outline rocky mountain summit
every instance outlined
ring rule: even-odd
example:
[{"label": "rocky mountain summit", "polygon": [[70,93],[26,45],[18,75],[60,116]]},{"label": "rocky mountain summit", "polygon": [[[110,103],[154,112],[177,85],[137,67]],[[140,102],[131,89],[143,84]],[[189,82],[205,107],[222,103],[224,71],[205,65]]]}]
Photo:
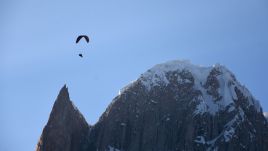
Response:
[{"label": "rocky mountain summit", "polygon": [[153,67],[143,74],[135,81],[120,90],[119,95],[115,97],[111,103],[95,125],[88,125],[82,115],[70,100],[66,86],[63,87],[54,105],[48,122],[44,129],[40,139],[37,145],[37,151],[150,151],[218,151],[237,151],[241,150],[258,151],[268,151],[268,123],[264,116],[262,109],[259,103],[245,87],[239,83],[232,72],[222,65],[217,65],[210,67],[197,66],[185,61],[171,61]]},{"label": "rocky mountain summit", "polygon": [[44,128],[43,132],[37,145],[37,151],[68,151],[83,150],[84,145],[84,141],[87,139],[87,135],[89,131],[89,126],[86,121],[82,115],[78,110],[72,103],[69,97],[68,89],[67,89],[66,84],[61,90],[55,102],[47,124]]}]

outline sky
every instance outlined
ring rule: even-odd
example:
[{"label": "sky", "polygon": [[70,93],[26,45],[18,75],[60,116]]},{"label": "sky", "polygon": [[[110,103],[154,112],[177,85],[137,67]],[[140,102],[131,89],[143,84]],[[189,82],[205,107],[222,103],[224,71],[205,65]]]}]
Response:
[{"label": "sky", "polygon": [[[137,78],[144,72],[156,64],[162,63],[171,60],[189,60],[194,64],[209,66],[218,63],[223,64],[233,72],[238,80],[249,89],[256,99],[260,101],[264,111],[268,111],[267,92],[268,78],[268,0],[146,0],[115,0],[111,1],[99,0],[71,0],[67,1],[59,0],[0,0],[0,151],[25,151],[34,150],[38,140],[47,121],[54,102],[60,89],[66,83],[68,87],[71,99],[85,117],[89,124],[94,124],[121,88]],[[76,36],[83,34],[90,36],[90,44],[83,41],[75,45]],[[78,53],[84,53],[84,58],[79,58]]]}]

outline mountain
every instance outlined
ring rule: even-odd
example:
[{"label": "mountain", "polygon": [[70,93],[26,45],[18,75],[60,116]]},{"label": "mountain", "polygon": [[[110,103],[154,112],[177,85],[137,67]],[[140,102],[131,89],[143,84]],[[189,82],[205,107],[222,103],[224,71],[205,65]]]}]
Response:
[{"label": "mountain", "polygon": [[[205,150],[210,151],[223,151],[252,150],[264,151],[268,150],[268,123],[264,116],[262,109],[259,103],[245,87],[238,82],[233,73],[223,66],[218,64],[211,67],[205,67],[194,65],[187,61],[170,61],[153,67],[143,74],[135,81],[120,90],[119,95],[115,97],[111,103],[95,125],[91,126],[87,125],[83,117],[70,101],[66,87],[62,89],[55,103],[47,125],[45,127],[37,147],[37,151],[56,150],[97,151],[146,151],[150,150],[155,151],[201,151]],[[60,100],[65,103],[59,104]],[[54,124],[58,126],[49,126]]]},{"label": "mountain", "polygon": [[44,129],[40,139],[37,145],[37,151],[66,151],[83,150],[84,144],[84,140],[86,140],[90,128],[87,123],[83,116],[75,106],[74,106],[69,97],[68,89],[67,89],[66,84],[61,90],[55,102],[47,124]]}]

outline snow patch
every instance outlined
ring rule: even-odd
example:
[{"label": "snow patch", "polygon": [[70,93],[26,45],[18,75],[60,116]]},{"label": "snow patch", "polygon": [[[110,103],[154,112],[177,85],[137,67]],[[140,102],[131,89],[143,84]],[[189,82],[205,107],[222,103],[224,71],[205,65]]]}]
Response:
[{"label": "snow patch", "polygon": [[243,94],[243,95],[247,97],[249,101],[249,105],[254,105],[254,106],[257,111],[261,111],[260,103],[256,100],[254,98],[246,88],[242,86],[241,85],[235,78],[233,74],[233,73],[223,66],[222,66],[218,64],[213,67],[217,70],[220,71],[220,74],[216,75],[217,80],[219,83],[219,87],[217,91],[220,97],[221,96],[220,100],[216,101],[215,102],[215,98],[207,93],[207,89],[206,89],[201,85],[195,84],[195,89],[199,90],[202,92],[202,96],[197,98],[197,102],[199,102],[194,113],[194,115],[198,114],[202,114],[208,112],[213,115],[219,111],[219,110],[223,110],[227,107],[229,107],[228,112],[235,110],[234,104],[237,99],[238,101],[238,97],[235,90],[236,88],[240,90]]},{"label": "snow patch", "polygon": [[233,101],[238,99],[238,98],[235,91],[235,83],[233,78],[232,73],[225,68],[221,68],[221,74],[217,76],[217,79],[219,83],[220,87],[218,90],[218,92],[224,101],[220,101],[222,106],[226,106],[232,103],[233,103]]},{"label": "snow patch", "polygon": [[218,148],[217,147],[217,145],[215,148],[215,143],[218,141],[222,141],[229,142],[235,135],[235,131],[238,126],[245,120],[245,115],[242,109],[240,108],[239,107],[238,112],[234,117],[234,118],[227,123],[225,124],[224,129],[220,134],[213,139],[205,142],[205,143],[209,145],[208,149],[206,150],[211,151]]},{"label": "snow patch", "polygon": [[268,112],[264,112],[263,114],[264,116],[267,120],[268,122]]},{"label": "snow patch", "polygon": [[166,121],[169,121],[171,119],[168,117],[167,116]]},{"label": "snow patch", "polygon": [[195,140],[193,140],[197,143],[204,144],[206,144],[205,138],[202,136],[197,136]]},{"label": "snow patch", "polygon": [[234,105],[232,105],[228,108],[228,112],[231,112],[235,110],[235,109]]},{"label": "snow patch", "polygon": [[115,148],[111,146],[108,146],[108,149],[105,151],[120,151],[120,150]]},{"label": "snow patch", "polygon": [[127,90],[132,86],[134,82],[136,82],[136,80],[134,81],[132,81],[124,87],[119,90],[118,95],[120,95]]},{"label": "snow patch", "polygon": [[234,128],[232,127],[228,128],[230,129],[224,131],[224,136],[225,142],[226,142],[230,141],[233,136],[235,132]]},{"label": "snow patch", "polygon": [[154,104],[155,104],[159,103],[151,99],[150,101]]},{"label": "snow patch", "polygon": [[[212,67],[204,67],[191,64],[190,61],[184,61],[174,60],[176,61],[171,61],[161,64],[159,64],[148,70],[148,71],[141,75],[141,81],[147,90],[151,90],[152,87],[157,86],[163,85],[166,86],[170,83],[169,82],[166,76],[166,73],[169,72],[178,71],[176,72],[181,72],[184,70],[191,72],[195,80],[196,80],[195,83],[200,84],[200,82],[205,81]],[[178,76],[178,82],[184,82],[188,83],[192,81],[186,79],[183,81]]]}]

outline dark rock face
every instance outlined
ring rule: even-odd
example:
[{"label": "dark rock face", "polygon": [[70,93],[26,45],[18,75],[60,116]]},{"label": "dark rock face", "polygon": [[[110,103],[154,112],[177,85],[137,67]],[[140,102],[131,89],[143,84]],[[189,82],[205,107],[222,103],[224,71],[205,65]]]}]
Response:
[{"label": "dark rock face", "polygon": [[[66,126],[66,124],[60,124],[65,114],[54,111],[54,106],[48,123],[45,128],[38,146],[40,150],[56,150],[53,148],[42,149],[43,146],[57,146],[59,150],[96,151],[181,151],[201,151],[205,150],[212,151],[216,150],[221,151],[237,151],[241,150],[258,151],[264,151],[268,150],[268,124],[258,103],[246,88],[240,85],[231,72],[224,67],[218,65],[213,67],[207,68],[195,66],[188,63],[178,61],[159,65],[147,71],[140,78],[123,89],[120,93],[112,102],[95,125],[89,128],[80,114],[70,114],[72,118],[72,123],[77,123],[73,126]],[[74,145],[68,148],[59,148],[70,145],[70,139],[75,141]],[[47,129],[48,125],[53,125],[55,121],[60,128],[52,127]],[[56,121],[51,119],[54,115],[59,118]],[[60,139],[57,138],[63,134],[66,135]]]},{"label": "dark rock face", "polygon": [[44,128],[40,139],[37,145],[37,151],[68,151],[83,150],[83,147],[85,147],[85,140],[87,139],[87,135],[89,130],[89,127],[86,121],[82,115],[78,110],[72,103],[69,97],[68,90],[65,85],[61,90],[55,102],[47,124]]}]

